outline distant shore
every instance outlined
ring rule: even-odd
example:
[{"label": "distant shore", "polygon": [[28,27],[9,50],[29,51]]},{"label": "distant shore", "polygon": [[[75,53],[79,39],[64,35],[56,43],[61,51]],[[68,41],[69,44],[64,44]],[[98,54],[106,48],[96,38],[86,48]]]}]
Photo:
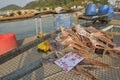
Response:
[{"label": "distant shore", "polygon": [[[0,23],[9,22],[13,21],[12,22],[19,20],[24,20],[38,17],[46,17],[56,14],[56,11],[54,10],[48,9],[44,9],[46,10],[40,10],[42,11],[36,10],[22,10],[19,12],[20,11],[16,11],[13,13],[9,12],[4,16],[0,16]],[[71,14],[75,17],[78,17],[79,15],[83,15],[84,11],[84,9],[79,10],[81,9],[71,9],[67,10],[63,9],[62,11],[61,9],[61,13],[73,13]],[[120,21],[118,20],[114,20],[116,19],[113,20],[109,23],[113,23],[118,24],[116,22]],[[120,12],[113,12],[116,14],[120,14]],[[15,15],[12,15],[13,14]]]},{"label": "distant shore", "polygon": [[[11,16],[9,15],[0,17],[0,23],[2,23],[12,21],[23,20],[32,18],[41,17],[45,17],[50,16],[55,14],[59,14],[54,10],[49,10],[37,11],[37,10],[33,12],[26,10],[29,11],[25,13],[27,14],[23,14],[15,16]],[[60,14],[63,13],[72,13],[76,16],[80,14],[80,10],[78,9],[70,9],[68,10],[61,10]],[[31,13],[30,14],[30,12],[31,12]]]}]

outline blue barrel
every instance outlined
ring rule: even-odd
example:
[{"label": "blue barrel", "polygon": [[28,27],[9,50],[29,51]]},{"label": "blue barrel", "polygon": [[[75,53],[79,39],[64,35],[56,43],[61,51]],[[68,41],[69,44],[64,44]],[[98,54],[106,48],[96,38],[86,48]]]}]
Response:
[{"label": "blue barrel", "polygon": [[105,14],[109,13],[108,12],[109,6],[107,5],[102,5],[104,4],[100,5],[98,9],[98,13]]},{"label": "blue barrel", "polygon": [[96,4],[88,4],[85,9],[85,15],[88,16],[95,16],[96,14]]},{"label": "blue barrel", "polygon": [[114,15],[114,10],[112,6],[109,6],[108,12],[109,16],[107,17],[112,18]]}]

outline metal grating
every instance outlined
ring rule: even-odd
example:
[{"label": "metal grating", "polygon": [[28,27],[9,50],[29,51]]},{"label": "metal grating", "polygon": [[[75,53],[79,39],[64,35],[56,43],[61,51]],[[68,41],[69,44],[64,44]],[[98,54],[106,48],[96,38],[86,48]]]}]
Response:
[{"label": "metal grating", "polygon": [[[66,73],[60,68],[54,64],[50,63],[52,64],[44,64],[44,66],[42,68],[38,69],[26,76],[20,79],[21,80],[42,80],[40,79],[49,80],[91,80],[90,78],[86,76],[81,73],[81,75],[77,75],[73,73],[75,72],[71,71],[67,73]],[[98,67],[94,68],[96,69],[88,70],[88,71],[93,74],[97,79],[98,77],[98,80],[119,80],[120,78],[120,69],[113,69]],[[103,56],[105,57],[97,57],[96,60],[98,60],[104,63],[110,64],[111,65],[115,65],[113,66],[118,65],[120,66],[120,62],[119,60],[113,59],[107,55]]]},{"label": "metal grating", "polygon": [[36,51],[37,50],[34,46],[34,48],[30,49],[27,51],[12,59],[0,65],[0,77],[5,76],[5,75],[10,73],[22,67],[27,64],[31,63],[41,58],[42,56],[42,54],[41,54]]},{"label": "metal grating", "polygon": [[[48,64],[44,64],[42,68],[41,66],[40,68],[36,70],[31,73],[28,74],[20,79],[18,80],[91,80],[90,78],[86,76],[81,73],[81,75],[77,75],[72,71],[71,71],[67,73],[64,72],[61,68],[56,65],[52,63]],[[46,55],[45,53],[41,53],[37,52],[37,48],[35,47],[31,49],[30,49],[22,54],[12,59],[7,62],[3,63],[5,64],[0,65],[0,77],[2,77],[22,67],[25,65],[35,61],[45,56]],[[98,67],[94,68],[96,69],[87,70],[91,73],[99,80],[120,80],[120,69],[113,69]],[[119,65],[120,67],[120,61],[110,57],[109,55],[105,55],[102,57],[95,54],[91,55],[90,54],[90,58],[92,58],[100,61],[107,64],[112,65]],[[112,41],[116,41],[114,42],[119,43],[120,36],[119,38],[119,36],[114,40]]]},{"label": "metal grating", "polygon": [[[21,80],[42,80],[40,79],[49,80],[91,80],[91,79],[81,73],[81,75],[76,75],[71,71],[67,73],[63,72],[61,68],[54,64],[50,63],[51,64],[44,64],[43,67],[40,68],[27,75],[20,79]],[[19,56],[1,65],[0,66],[0,77],[1,77],[21,67],[26,64],[30,64],[29,63],[34,61],[40,58],[41,54],[42,53],[36,53],[32,51],[37,49],[35,48],[34,48],[27,51],[22,55],[19,55]],[[100,68],[96,68],[98,69],[89,70],[89,72],[90,72],[100,80],[119,80],[120,78],[120,69],[116,69]],[[120,65],[120,61],[112,58],[110,56],[106,55],[103,57],[99,57],[96,55],[91,55],[91,57],[104,63],[106,63],[112,65]]]}]

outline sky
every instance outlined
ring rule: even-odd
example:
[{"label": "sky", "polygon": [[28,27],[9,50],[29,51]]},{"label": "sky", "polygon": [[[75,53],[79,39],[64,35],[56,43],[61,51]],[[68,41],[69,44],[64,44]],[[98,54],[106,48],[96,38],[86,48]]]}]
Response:
[{"label": "sky", "polygon": [[[28,2],[29,2],[34,0],[0,0],[0,8],[4,7],[11,4],[15,4],[19,6],[23,6],[22,7],[26,5]],[[109,0],[110,2],[114,2],[116,0]]]},{"label": "sky", "polygon": [[32,1],[34,0],[0,0],[0,8],[4,7],[11,4],[15,4],[19,6],[23,6],[22,7],[26,5],[28,2]]}]

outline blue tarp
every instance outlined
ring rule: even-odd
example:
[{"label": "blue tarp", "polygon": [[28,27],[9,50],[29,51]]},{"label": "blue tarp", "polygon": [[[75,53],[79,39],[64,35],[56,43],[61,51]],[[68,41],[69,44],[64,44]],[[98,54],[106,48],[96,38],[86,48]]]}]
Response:
[{"label": "blue tarp", "polygon": [[71,15],[69,14],[58,14],[54,16],[56,17],[55,20],[55,29],[56,29],[60,26],[68,27],[71,26]]}]

